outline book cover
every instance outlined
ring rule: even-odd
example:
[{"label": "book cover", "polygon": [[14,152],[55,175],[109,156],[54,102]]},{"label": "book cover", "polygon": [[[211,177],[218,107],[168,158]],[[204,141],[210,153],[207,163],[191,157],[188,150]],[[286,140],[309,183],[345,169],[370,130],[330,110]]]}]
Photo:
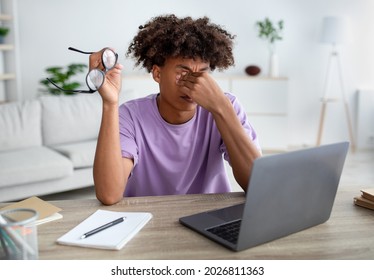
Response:
[{"label": "book cover", "polygon": [[[132,239],[147,223],[152,217],[152,213],[142,212],[119,212],[99,209],[75,227],[56,240],[58,244],[66,245],[95,248],[99,249],[118,250],[122,249],[124,245]],[[125,217],[124,221],[103,230],[86,238],[81,238],[84,234],[104,225],[121,217]]]},{"label": "book cover", "polygon": [[374,201],[369,200],[364,198],[365,197],[359,196],[361,197],[355,197],[354,200],[355,205],[356,205],[367,208],[373,210],[374,210]]},{"label": "book cover", "polygon": [[9,205],[1,209],[3,210],[7,209],[24,208],[29,208],[33,209],[38,212],[38,219],[33,223],[36,225],[42,224],[48,222],[59,219],[63,217],[59,212],[63,209],[61,209],[48,202],[41,199],[37,197],[34,196],[29,198]]},{"label": "book cover", "polygon": [[361,194],[363,198],[373,201],[374,201],[374,188],[368,188],[366,189],[362,189],[361,192],[363,194]]}]

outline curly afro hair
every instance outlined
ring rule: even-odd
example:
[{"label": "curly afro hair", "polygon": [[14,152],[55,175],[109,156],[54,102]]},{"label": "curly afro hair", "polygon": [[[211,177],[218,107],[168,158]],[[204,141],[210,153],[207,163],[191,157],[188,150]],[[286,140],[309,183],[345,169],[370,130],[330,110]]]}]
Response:
[{"label": "curly afro hair", "polygon": [[151,72],[153,65],[163,66],[166,59],[170,57],[197,58],[209,63],[212,71],[216,69],[222,70],[234,65],[234,59],[232,51],[233,47],[233,40],[235,37],[218,25],[211,23],[209,18],[205,17],[194,20],[191,17],[179,18],[172,14],[153,18],[144,25],[139,27],[139,32],[134,38],[127,51],[127,56],[132,56],[136,61],[136,66],[142,65],[148,72]]}]

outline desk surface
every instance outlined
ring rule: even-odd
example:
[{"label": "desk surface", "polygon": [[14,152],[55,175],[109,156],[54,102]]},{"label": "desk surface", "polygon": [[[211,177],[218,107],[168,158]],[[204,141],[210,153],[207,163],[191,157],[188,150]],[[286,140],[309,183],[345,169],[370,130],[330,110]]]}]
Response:
[{"label": "desk surface", "polygon": [[[339,191],[336,198],[331,217],[326,223],[241,252],[233,252],[183,226],[178,221],[179,217],[239,203],[244,201],[244,193],[212,194],[125,198],[117,204],[112,206],[104,206],[94,199],[90,200],[80,200],[52,201],[53,204],[63,209],[63,219],[54,221],[38,226],[39,246],[39,259],[46,259],[208,259],[374,259],[374,211],[353,205],[353,197],[360,192],[354,191]],[[153,216],[152,220],[120,251],[112,251],[60,245],[55,242],[62,235],[85,219],[98,209],[104,209],[116,211],[138,211],[151,212]]]}]

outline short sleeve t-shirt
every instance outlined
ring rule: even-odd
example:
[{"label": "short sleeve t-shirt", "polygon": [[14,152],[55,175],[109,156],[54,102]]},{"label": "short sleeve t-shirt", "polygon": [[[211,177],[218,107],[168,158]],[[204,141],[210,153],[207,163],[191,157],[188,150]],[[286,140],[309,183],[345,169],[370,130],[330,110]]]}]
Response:
[{"label": "short sleeve t-shirt", "polygon": [[[121,105],[119,109],[120,135],[121,148],[123,157],[132,158],[134,162],[134,166],[126,186],[124,196],[142,196],[201,193],[223,193],[231,190],[223,159],[229,161],[227,151],[212,115],[202,107],[197,106],[195,116],[186,123],[178,125],[169,124],[160,115],[156,102],[157,94],[153,94],[146,97],[129,101]],[[226,93],[232,104],[242,125],[249,137],[260,151],[258,140],[254,130],[247,120],[247,115],[234,95]]]}]

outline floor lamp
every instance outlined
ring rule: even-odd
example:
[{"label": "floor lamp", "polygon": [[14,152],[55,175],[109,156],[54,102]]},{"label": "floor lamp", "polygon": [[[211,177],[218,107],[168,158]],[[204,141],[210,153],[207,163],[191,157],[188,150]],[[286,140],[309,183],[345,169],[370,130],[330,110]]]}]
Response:
[{"label": "floor lamp", "polygon": [[342,100],[343,101],[350,140],[351,147],[354,152],[355,148],[355,143],[353,134],[353,130],[351,116],[349,109],[348,103],[345,92],[339,54],[336,48],[336,45],[344,42],[346,35],[346,23],[343,18],[335,17],[327,17],[323,19],[322,33],[321,36],[321,42],[324,43],[330,44],[332,47],[328,60],[327,70],[325,80],[323,91],[322,105],[319,123],[319,126],[317,140],[317,147],[321,144],[322,135],[323,131],[325,116],[328,103],[336,101],[336,99],[330,98],[328,96],[328,85],[330,81],[330,75],[332,63],[337,63],[338,74]]}]

